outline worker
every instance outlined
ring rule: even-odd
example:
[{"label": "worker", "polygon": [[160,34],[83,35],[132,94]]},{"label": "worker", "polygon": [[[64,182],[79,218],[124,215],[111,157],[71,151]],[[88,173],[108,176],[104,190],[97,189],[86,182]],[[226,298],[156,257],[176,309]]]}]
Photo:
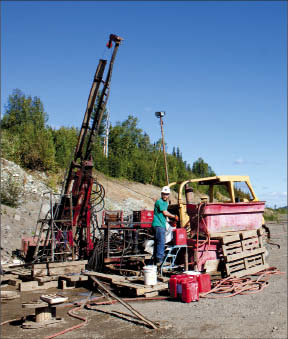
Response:
[{"label": "worker", "polygon": [[167,217],[174,219],[178,222],[178,216],[172,214],[167,210],[168,206],[168,201],[170,193],[170,189],[169,186],[164,186],[161,191],[161,198],[156,201],[154,207],[154,215],[152,223],[154,234],[154,249],[153,258],[154,264],[160,267],[163,261],[164,257],[165,244],[166,222]]}]

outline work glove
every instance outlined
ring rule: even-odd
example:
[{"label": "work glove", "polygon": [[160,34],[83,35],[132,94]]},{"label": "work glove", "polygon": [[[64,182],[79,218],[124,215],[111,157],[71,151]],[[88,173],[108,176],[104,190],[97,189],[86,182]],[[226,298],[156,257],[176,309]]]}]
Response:
[{"label": "work glove", "polygon": [[175,220],[176,222],[180,219],[179,218],[176,214],[175,216]]}]

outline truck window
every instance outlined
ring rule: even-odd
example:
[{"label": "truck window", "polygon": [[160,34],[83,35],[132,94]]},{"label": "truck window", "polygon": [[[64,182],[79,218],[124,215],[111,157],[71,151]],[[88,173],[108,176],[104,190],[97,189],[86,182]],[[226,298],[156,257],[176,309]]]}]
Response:
[{"label": "truck window", "polygon": [[226,184],[220,184],[218,185],[214,185],[213,200],[216,202],[231,202],[231,199],[230,194],[228,188]]},{"label": "truck window", "polygon": [[250,190],[246,182],[234,182],[234,186],[235,202],[242,202],[249,201],[253,200],[253,198]]}]

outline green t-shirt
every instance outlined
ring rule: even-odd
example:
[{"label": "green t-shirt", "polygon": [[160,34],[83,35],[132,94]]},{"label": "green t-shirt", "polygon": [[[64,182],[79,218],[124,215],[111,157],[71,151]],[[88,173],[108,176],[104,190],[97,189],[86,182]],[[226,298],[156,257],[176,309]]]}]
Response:
[{"label": "green t-shirt", "polygon": [[166,228],[166,218],[162,212],[168,209],[168,202],[163,200],[160,198],[155,202],[154,209],[154,215],[152,223],[152,226],[158,226]]}]

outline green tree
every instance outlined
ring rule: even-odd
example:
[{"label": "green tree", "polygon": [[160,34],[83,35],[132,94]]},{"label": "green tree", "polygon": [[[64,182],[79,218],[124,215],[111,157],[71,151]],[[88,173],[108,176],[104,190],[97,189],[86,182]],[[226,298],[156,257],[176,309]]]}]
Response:
[{"label": "green tree", "polygon": [[215,174],[214,172],[208,164],[200,157],[199,156],[198,160],[193,163],[192,172],[198,177],[204,177],[215,176]]},{"label": "green tree", "polygon": [[54,142],[55,152],[55,159],[58,167],[63,168],[67,168],[67,167],[72,159],[78,138],[78,135],[79,131],[74,127],[69,128],[62,126],[61,128],[57,129],[50,129],[52,133]]},{"label": "green tree", "polygon": [[[55,167],[55,150],[51,131],[46,128],[46,123],[48,119],[48,116],[44,109],[42,102],[38,97],[27,96],[19,90],[15,89],[8,99],[8,103],[5,108],[5,113],[1,122],[1,127],[5,134],[4,147],[2,156],[14,161],[27,168],[39,170],[53,170]],[[11,153],[7,148],[8,143],[12,146],[13,150]],[[12,141],[14,137],[16,141]]]}]

